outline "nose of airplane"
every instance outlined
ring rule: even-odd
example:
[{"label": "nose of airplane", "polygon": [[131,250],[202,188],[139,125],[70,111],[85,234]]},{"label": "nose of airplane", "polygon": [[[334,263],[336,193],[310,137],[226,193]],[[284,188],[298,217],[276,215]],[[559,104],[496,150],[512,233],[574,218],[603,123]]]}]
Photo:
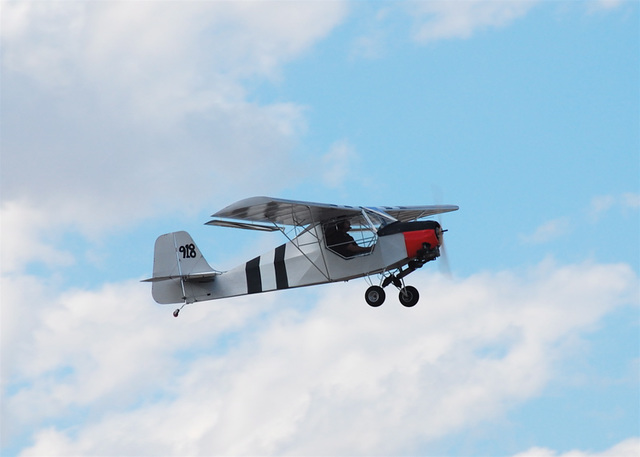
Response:
[{"label": "nose of airplane", "polygon": [[432,229],[428,229],[406,232],[403,233],[408,257],[411,258],[419,257],[420,253],[423,253],[425,249],[432,250],[440,246],[441,242],[441,233],[439,236],[436,230],[439,230],[439,226]]}]

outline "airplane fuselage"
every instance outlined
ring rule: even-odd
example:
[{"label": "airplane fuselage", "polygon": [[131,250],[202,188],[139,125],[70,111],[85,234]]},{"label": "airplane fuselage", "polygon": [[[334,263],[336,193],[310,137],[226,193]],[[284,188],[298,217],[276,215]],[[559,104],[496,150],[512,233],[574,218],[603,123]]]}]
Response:
[{"label": "airplane fuselage", "polygon": [[325,235],[320,224],[308,228],[296,238],[215,277],[181,279],[176,277],[173,281],[182,281],[181,287],[172,286],[166,282],[154,282],[152,291],[154,299],[160,303],[188,303],[320,284],[341,281],[377,274],[404,266],[414,269],[438,256],[441,239],[440,225],[433,221],[397,222],[382,227],[376,234],[369,253],[345,257],[333,251],[325,242]]}]

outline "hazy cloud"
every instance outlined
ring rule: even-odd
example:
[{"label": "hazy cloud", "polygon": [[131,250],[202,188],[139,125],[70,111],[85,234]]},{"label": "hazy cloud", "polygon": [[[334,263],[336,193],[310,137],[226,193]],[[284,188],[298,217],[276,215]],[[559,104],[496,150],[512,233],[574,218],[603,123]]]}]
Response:
[{"label": "hazy cloud", "polygon": [[627,216],[632,214],[636,215],[640,206],[640,196],[632,192],[627,192],[616,195],[600,195],[592,198],[586,210],[582,212],[580,217],[574,215],[561,217],[545,222],[540,225],[530,234],[520,234],[520,238],[524,243],[541,244],[549,242],[566,235],[572,232],[576,225],[586,222],[593,224],[597,223],[611,211],[616,210],[623,216]]},{"label": "hazy cloud", "polygon": [[590,219],[594,222],[598,221],[610,211],[617,208],[621,213],[625,214],[631,211],[637,211],[640,207],[640,195],[636,193],[626,192],[626,193],[615,195],[603,195],[592,198],[589,210],[588,211]]},{"label": "hazy cloud", "polygon": [[594,5],[592,6],[593,10],[610,10],[618,7],[625,3],[625,2],[629,0],[593,0],[591,3]]},{"label": "hazy cloud", "polygon": [[[415,20],[415,24],[413,36],[416,41],[422,43],[428,43],[445,39],[466,39],[483,30],[505,27],[528,14],[534,7],[541,3],[541,0],[472,0],[458,1],[433,0],[429,1],[416,1],[408,2],[408,10]],[[591,12],[612,10],[624,4],[625,0],[592,0],[585,3],[586,7],[578,2],[581,11]]]},{"label": "hazy cloud", "polygon": [[353,180],[355,174],[354,171],[357,167],[359,156],[352,146],[345,140],[334,143],[329,150],[322,158],[321,168],[323,181],[328,188],[341,188],[351,180]]},{"label": "hazy cloud", "polygon": [[634,457],[640,455],[640,438],[631,438],[621,442],[602,452],[594,452],[575,450],[570,451],[566,453],[562,453],[546,448],[541,448],[537,447],[516,455],[513,457]]},{"label": "hazy cloud", "polygon": [[64,251],[56,247],[56,235],[46,231],[47,221],[42,213],[19,203],[15,201],[1,203],[0,209],[0,222],[1,226],[0,247],[1,251],[0,274],[20,272],[28,262],[35,260],[53,267],[67,266],[74,263],[74,257],[70,252]]},{"label": "hazy cloud", "polygon": [[508,1],[501,1],[471,0],[469,1],[419,1],[410,3],[410,9],[416,20],[416,29],[413,37],[419,42],[426,43],[442,39],[459,38],[468,38],[478,31],[486,29],[505,26],[528,13],[538,0]]},{"label": "hazy cloud", "polygon": [[548,242],[560,237],[570,232],[571,226],[570,218],[564,217],[549,221],[539,226],[532,234],[526,235],[520,235],[522,240],[528,243],[539,244]]}]

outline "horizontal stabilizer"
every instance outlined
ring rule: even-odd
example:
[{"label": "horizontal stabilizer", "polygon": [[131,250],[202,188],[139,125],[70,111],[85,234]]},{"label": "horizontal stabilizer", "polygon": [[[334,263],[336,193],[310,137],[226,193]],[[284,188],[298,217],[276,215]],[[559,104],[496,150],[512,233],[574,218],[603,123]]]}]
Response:
[{"label": "horizontal stabilizer", "polygon": [[143,280],[140,282],[155,282],[171,280],[177,279],[181,279],[187,282],[191,281],[196,282],[210,282],[214,280],[216,276],[220,275],[222,273],[214,271],[206,272],[191,274],[183,276],[176,275],[170,276],[166,276],[154,277]]}]

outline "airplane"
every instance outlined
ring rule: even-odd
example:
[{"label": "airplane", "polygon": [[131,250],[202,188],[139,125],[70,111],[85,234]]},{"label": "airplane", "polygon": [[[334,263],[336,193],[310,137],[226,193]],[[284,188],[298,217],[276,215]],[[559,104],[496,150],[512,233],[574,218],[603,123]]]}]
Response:
[{"label": "airplane", "polygon": [[[418,289],[403,282],[406,276],[441,255],[444,231],[439,222],[422,218],[458,210],[458,206],[452,205],[363,207],[316,203],[259,196],[244,199],[230,205],[212,215],[213,219],[204,225],[271,232],[279,231],[287,238],[287,242],[228,271],[213,270],[189,234],[183,230],[159,236],[154,245],[153,277],[142,281],[152,283],[152,295],[157,304],[183,304],[172,313],[176,317],[185,305],[203,301],[364,278],[370,284],[365,293],[365,302],[374,308],[382,305],[386,297],[385,288],[391,284],[399,290],[399,302],[406,307],[413,307],[419,300]],[[379,281],[375,285],[370,277],[378,275]]]}]

